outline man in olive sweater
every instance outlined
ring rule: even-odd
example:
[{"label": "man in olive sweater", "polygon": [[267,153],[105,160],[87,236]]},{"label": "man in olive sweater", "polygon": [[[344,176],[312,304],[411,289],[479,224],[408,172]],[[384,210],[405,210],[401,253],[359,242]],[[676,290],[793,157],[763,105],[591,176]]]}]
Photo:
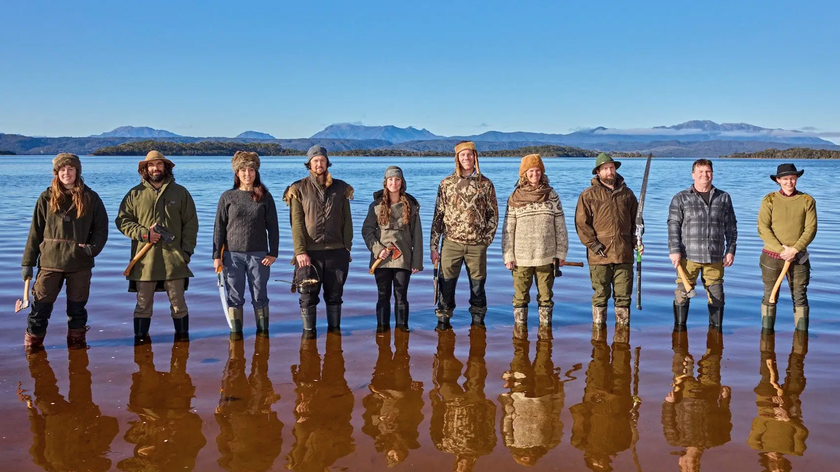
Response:
[{"label": "man in olive sweater", "polygon": [[776,303],[770,303],[771,293],[776,281],[782,273],[785,263],[791,263],[786,275],[790,287],[793,301],[795,326],[797,330],[808,331],[809,309],[807,295],[807,289],[810,279],[810,265],[807,247],[813,240],[817,231],[817,212],[814,198],[796,189],[797,180],[805,170],[797,170],[794,164],[779,164],[776,174],[769,177],[779,185],[780,189],[765,196],[761,204],[758,217],[758,233],[764,244],[760,260],[760,264],[764,286],[764,296],[762,302],[762,330],[773,331],[776,315]]},{"label": "man in olive sweater", "polygon": [[353,188],[341,180],[333,179],[327,168],[331,166],[325,147],[314,145],[307,153],[306,167],[309,171],[309,175],[289,186],[284,193],[283,199],[290,208],[290,220],[295,256],[294,260],[297,283],[300,273],[310,274],[318,283],[299,284],[301,314],[304,334],[313,334],[315,330],[316,307],[319,302],[319,293],[323,284],[328,326],[329,331],[336,331],[340,329],[341,308],[344,284],[348,273],[353,234],[353,229],[349,202],[353,197]]}]

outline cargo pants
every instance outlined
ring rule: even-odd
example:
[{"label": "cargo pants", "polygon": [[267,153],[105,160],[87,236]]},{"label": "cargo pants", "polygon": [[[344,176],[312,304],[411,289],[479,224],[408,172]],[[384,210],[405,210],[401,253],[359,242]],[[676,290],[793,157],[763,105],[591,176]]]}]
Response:
[{"label": "cargo pants", "polygon": [[633,286],[633,263],[620,264],[589,265],[591,283],[594,291],[592,298],[592,307],[603,307],[607,306],[611,293],[613,298],[615,307],[630,308],[631,298]]}]

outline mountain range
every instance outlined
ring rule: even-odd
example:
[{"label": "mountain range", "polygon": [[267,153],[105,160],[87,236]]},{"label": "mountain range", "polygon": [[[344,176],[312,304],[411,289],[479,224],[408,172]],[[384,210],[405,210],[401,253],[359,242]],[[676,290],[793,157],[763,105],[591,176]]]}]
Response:
[{"label": "mountain range", "polygon": [[102,134],[88,137],[33,137],[0,133],[0,149],[21,154],[54,154],[60,152],[73,152],[79,154],[89,154],[102,147],[149,139],[185,143],[207,141],[276,143],[287,149],[304,151],[314,144],[321,144],[330,149],[345,151],[355,149],[401,149],[421,151],[439,151],[443,154],[449,154],[456,143],[462,140],[473,140],[479,150],[516,149],[523,146],[554,145],[574,146],[590,150],[651,152],[659,156],[714,157],[740,152],[754,152],[771,148],[786,149],[794,147],[840,150],[840,147],[812,133],[793,130],[765,128],[745,123],[718,123],[707,120],[694,120],[674,125],[648,128],[624,129],[600,127],[576,131],[566,134],[559,133],[513,132],[488,131],[477,135],[455,136],[439,136],[427,130],[412,127],[402,128],[394,126],[368,126],[350,123],[332,124],[309,138],[277,139],[268,133],[247,130],[234,138],[222,137],[195,137],[181,136],[169,131],[145,127],[123,126]]}]

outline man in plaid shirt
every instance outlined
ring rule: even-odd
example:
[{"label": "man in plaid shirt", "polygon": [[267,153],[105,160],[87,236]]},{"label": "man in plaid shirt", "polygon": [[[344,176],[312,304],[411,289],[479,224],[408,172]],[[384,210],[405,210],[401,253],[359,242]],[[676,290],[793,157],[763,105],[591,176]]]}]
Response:
[{"label": "man in plaid shirt", "polygon": [[[718,328],[722,327],[724,301],[723,280],[724,268],[733,265],[737,236],[737,223],[730,195],[712,185],[713,173],[712,161],[700,159],[693,163],[692,170],[693,185],[675,195],[670,203],[668,222],[668,237],[670,258],[675,268],[682,266],[692,290],[700,274],[707,293],[710,326]],[[688,316],[689,304],[688,295],[678,274],[674,305],[675,328],[684,328]]]}]

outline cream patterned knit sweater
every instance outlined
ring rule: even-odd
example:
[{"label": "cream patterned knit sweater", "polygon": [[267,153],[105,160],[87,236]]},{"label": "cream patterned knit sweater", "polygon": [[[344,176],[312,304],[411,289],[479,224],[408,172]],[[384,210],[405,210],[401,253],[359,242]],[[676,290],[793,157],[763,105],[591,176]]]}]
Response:
[{"label": "cream patterned knit sweater", "polygon": [[568,248],[568,237],[563,209],[559,197],[553,189],[547,201],[540,203],[530,203],[523,207],[514,208],[508,205],[505,216],[502,240],[502,245],[504,264],[515,260],[516,266],[532,267],[550,264],[553,258],[566,259]]}]

